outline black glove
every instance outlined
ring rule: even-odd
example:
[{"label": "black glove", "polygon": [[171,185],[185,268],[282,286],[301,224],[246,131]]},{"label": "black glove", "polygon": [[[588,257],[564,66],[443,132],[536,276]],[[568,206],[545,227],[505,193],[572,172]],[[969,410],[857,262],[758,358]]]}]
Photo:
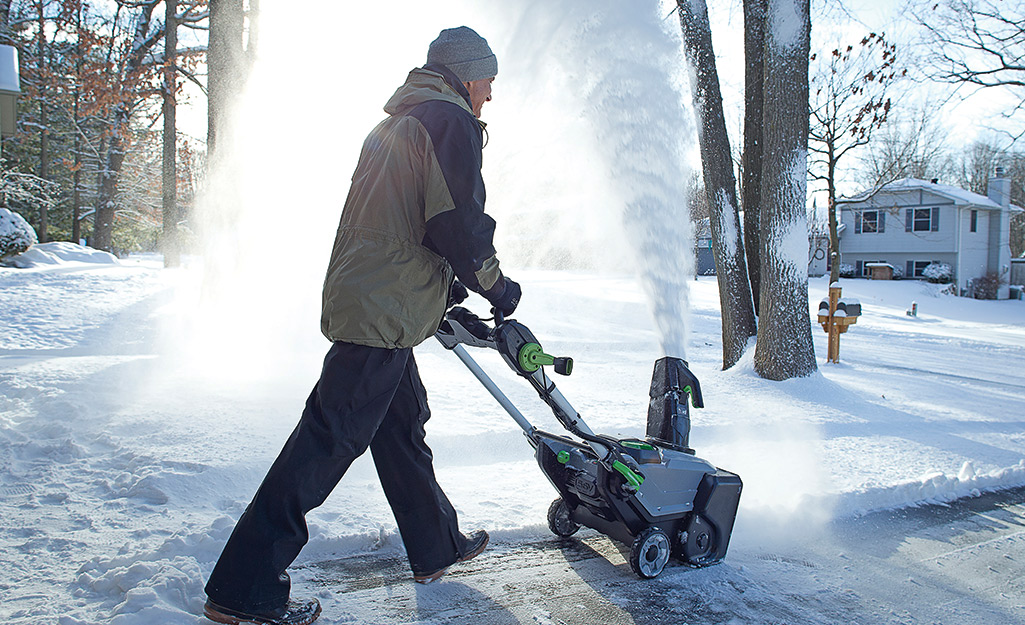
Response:
[{"label": "black glove", "polygon": [[454,280],[450,288],[447,307],[451,308],[463,302],[468,296],[468,292],[465,286],[461,284],[458,280]]},{"label": "black glove", "polygon": [[521,288],[517,283],[503,276],[504,287],[499,295],[487,298],[492,305],[494,310],[506,317],[510,316],[515,310],[519,302],[521,295]]}]

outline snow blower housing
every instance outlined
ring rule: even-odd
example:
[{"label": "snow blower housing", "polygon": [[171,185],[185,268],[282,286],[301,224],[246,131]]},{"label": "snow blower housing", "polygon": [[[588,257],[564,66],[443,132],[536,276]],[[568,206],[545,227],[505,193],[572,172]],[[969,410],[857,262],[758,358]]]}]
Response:
[{"label": "snow blower housing", "polygon": [[[533,447],[540,468],[559,493],[548,512],[549,527],[558,536],[569,537],[583,524],[631,546],[630,565],[640,577],[651,578],[659,575],[672,555],[688,565],[703,566],[717,562],[725,556],[737,511],[742,485],[739,477],[696,457],[689,447],[689,402],[695,407],[703,407],[699,382],[682,359],[667,357],[656,361],[651,385],[646,439],[621,439],[594,434],[545,373],[543,366],[552,366],[556,373],[568,376],[572,371],[573,359],[548,356],[526,326],[514,320],[497,319],[493,329],[465,308],[452,308],[436,335],[445,347],[453,351],[520,426]],[[540,431],[528,421],[464,349],[463,345],[496,349],[515,372],[528,380],[572,437]]]}]

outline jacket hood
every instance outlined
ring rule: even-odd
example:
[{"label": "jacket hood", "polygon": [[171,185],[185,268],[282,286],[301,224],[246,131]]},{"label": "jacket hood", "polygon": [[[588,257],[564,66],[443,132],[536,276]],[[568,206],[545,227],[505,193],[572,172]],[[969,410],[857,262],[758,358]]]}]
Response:
[{"label": "jacket hood", "polygon": [[454,103],[473,114],[468,101],[468,94],[464,95],[459,91],[466,91],[456,77],[443,66],[429,66],[412,70],[409,74],[405,82],[393,95],[385,105],[384,110],[390,115],[402,114],[427,101],[438,100]]}]

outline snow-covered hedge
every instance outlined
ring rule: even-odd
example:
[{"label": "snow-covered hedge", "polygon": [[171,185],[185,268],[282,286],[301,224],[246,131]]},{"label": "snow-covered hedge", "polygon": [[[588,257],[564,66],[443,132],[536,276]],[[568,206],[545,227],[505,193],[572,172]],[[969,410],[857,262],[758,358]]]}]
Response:
[{"label": "snow-covered hedge", "polygon": [[952,268],[947,263],[930,263],[923,271],[923,275],[927,281],[933,283],[946,284],[952,282],[953,276]]},{"label": "snow-covered hedge", "polygon": [[839,277],[846,278],[854,278],[856,269],[854,265],[846,264],[841,263],[838,270],[839,274]]},{"label": "snow-covered hedge", "polygon": [[26,220],[20,215],[0,206],[0,259],[22,253],[38,241],[36,233]]}]

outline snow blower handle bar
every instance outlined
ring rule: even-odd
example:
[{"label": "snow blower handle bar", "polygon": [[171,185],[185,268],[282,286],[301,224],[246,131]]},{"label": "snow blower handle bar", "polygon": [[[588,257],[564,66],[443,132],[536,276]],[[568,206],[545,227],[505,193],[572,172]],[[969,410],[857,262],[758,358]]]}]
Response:
[{"label": "snow blower handle bar", "polygon": [[644,476],[636,466],[617,440],[598,436],[592,431],[547,375],[542,367],[550,363],[558,374],[569,375],[572,370],[572,359],[555,357],[544,353],[538,341],[526,326],[514,320],[506,320],[502,314],[497,312],[493,329],[466,308],[454,307],[449,311],[435,336],[444,347],[454,352],[517,423],[536,447],[535,429],[464,349],[463,345],[491,348],[499,352],[508,365],[518,374],[528,380],[543,400],[553,411],[556,417],[569,431],[587,442],[600,462],[609,470],[621,474],[630,488],[636,489],[644,480]]}]

